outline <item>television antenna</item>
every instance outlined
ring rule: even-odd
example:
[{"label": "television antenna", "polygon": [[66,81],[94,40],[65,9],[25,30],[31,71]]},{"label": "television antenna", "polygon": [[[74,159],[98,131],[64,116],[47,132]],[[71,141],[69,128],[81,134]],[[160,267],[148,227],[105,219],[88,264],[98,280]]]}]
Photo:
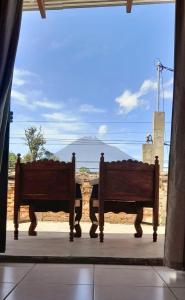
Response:
[{"label": "television antenna", "polygon": [[161,86],[161,82],[162,74],[163,70],[168,70],[166,71],[174,72],[174,69],[171,68],[163,65],[159,59],[155,61],[155,65],[157,69],[157,110],[159,113],[160,109],[160,102]]}]

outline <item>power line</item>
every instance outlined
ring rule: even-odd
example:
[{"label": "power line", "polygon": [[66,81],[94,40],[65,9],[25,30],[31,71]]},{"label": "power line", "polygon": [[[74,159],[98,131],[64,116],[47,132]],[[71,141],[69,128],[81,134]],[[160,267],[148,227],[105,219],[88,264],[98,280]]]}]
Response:
[{"label": "power line", "polygon": [[[100,123],[107,124],[150,124],[153,122],[151,121],[86,121],[82,122],[78,121],[54,121],[36,120],[28,120],[24,121],[20,120],[14,120],[14,123],[51,123],[68,124],[87,124],[102,124]],[[167,124],[171,124],[170,120],[164,123]]]},{"label": "power line", "polygon": [[[121,144],[130,145],[140,145],[144,143],[136,143],[132,142],[134,143],[124,142],[125,143],[121,142],[111,142],[108,144],[113,145],[123,145]],[[68,143],[54,143],[50,144],[47,144],[47,146],[67,146],[70,144]],[[75,147],[76,145],[80,146],[84,146],[88,145],[89,147],[89,144],[75,143]],[[23,145],[23,143],[9,143],[12,145]],[[90,145],[92,146],[97,145],[99,145],[99,143],[91,143]]]},{"label": "power line", "polygon": [[[106,135],[119,135],[136,134],[145,134],[146,136],[146,131],[127,131],[123,132],[107,132]],[[99,134],[96,132],[77,132],[79,133],[75,133],[75,135],[81,135],[88,136],[88,137],[93,135],[97,136]],[[53,137],[61,135],[61,136],[65,135],[65,136],[67,135],[68,136],[72,135],[73,137],[74,133],[68,133],[62,134],[64,133],[53,134],[55,133],[51,134],[51,133],[49,134],[44,134],[48,137]],[[14,139],[19,138],[25,138],[25,135],[11,135],[10,138]],[[170,133],[172,131],[170,130],[166,131]],[[155,130],[151,130],[153,131],[157,131],[157,129],[153,129]]]},{"label": "power line", "polygon": [[[131,140],[119,139],[113,140],[115,139],[101,139],[101,142],[134,142],[143,143],[146,141]],[[46,139],[48,138],[44,139],[50,141],[55,141],[70,142],[74,142],[77,140],[75,139],[58,139],[60,138],[54,139]],[[80,144],[91,144],[91,140],[83,140],[85,141],[81,141]],[[94,143],[98,144],[97,143],[99,144],[95,139],[92,143],[92,144]]]},{"label": "power line", "polygon": [[[127,131],[125,132],[108,132],[105,134],[112,135],[112,134],[119,135],[134,134],[146,134],[146,131]],[[75,134],[78,135],[86,135],[84,136],[89,135],[87,136],[94,135],[98,135],[98,133],[96,132],[79,132]],[[25,138],[25,135],[17,135],[13,136],[12,134],[11,138]],[[61,135],[74,135],[74,133],[69,133],[65,134],[61,133]],[[47,136],[56,136],[56,134],[47,134]]]},{"label": "power line", "polygon": [[[131,142],[125,142],[122,141],[118,142],[109,142],[110,145],[141,145],[146,143],[144,142],[138,142],[140,141],[133,142],[135,141]],[[99,143],[75,143],[74,146],[91,146],[100,145]],[[60,142],[62,143],[47,143],[47,146],[67,146],[70,144],[68,143]],[[10,142],[11,145],[22,145],[25,143],[17,142]],[[165,141],[164,146],[170,146],[170,143],[166,143]]]}]

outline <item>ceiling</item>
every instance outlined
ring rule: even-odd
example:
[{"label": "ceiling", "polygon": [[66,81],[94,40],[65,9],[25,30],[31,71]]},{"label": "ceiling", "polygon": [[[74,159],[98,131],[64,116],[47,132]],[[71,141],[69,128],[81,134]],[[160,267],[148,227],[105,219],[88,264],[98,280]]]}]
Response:
[{"label": "ceiling", "polygon": [[76,8],[83,8],[113,6],[126,6],[126,10],[128,13],[131,12],[133,5],[152,4],[168,3],[172,3],[176,1],[174,0],[24,0],[23,9],[23,10],[27,11],[38,10],[39,8],[42,17],[45,18],[46,16],[46,11],[48,10]]}]

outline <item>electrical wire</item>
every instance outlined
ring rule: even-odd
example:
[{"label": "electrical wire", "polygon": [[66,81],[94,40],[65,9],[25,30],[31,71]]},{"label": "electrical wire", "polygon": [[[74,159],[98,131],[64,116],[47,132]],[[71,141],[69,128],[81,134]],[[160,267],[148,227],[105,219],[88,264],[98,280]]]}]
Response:
[{"label": "electrical wire", "polygon": [[[152,121],[82,121],[55,121],[37,120],[28,120],[24,121],[20,120],[14,120],[13,123],[48,123],[71,124],[75,123],[82,124],[102,124],[100,123],[107,124],[152,124]],[[171,123],[170,121],[167,121],[166,124]]]}]

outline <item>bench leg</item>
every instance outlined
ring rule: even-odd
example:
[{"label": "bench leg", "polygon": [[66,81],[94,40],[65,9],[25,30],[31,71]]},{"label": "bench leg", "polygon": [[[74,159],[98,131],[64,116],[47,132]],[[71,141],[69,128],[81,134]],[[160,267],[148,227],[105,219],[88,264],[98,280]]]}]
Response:
[{"label": "bench leg", "polygon": [[99,233],[100,242],[104,242],[104,211],[100,211],[99,216],[99,227],[100,235]]},{"label": "bench leg", "polygon": [[80,225],[80,221],[82,217],[82,200],[80,200],[80,207],[76,207],[75,210],[75,224],[74,228],[76,232],[74,233],[74,237],[79,238],[81,237],[82,233],[81,227]]},{"label": "bench leg", "polygon": [[37,225],[37,220],[36,215],[32,206],[29,206],[29,216],[31,224],[30,225],[28,233],[29,236],[35,236],[37,235],[37,231],[35,231],[35,229]]},{"label": "bench leg", "polygon": [[70,207],[69,220],[69,225],[70,229],[69,236],[69,241],[72,242],[74,241],[74,231],[73,233],[74,229],[74,224],[75,210],[74,205],[71,209]]},{"label": "bench leg", "polygon": [[100,232],[99,236],[100,238],[100,242],[104,242],[104,235],[103,230],[104,232],[104,226],[101,226],[100,224]]},{"label": "bench leg", "polygon": [[158,212],[154,207],[153,210],[153,242],[157,242],[157,235],[158,221]]},{"label": "bench leg", "polygon": [[96,209],[97,208],[93,207],[93,201],[91,198],[89,206],[89,214],[90,212],[89,216],[92,223],[91,227],[89,232],[90,238],[96,238],[98,237],[98,233],[96,233],[96,231],[98,227],[98,220],[96,216]]},{"label": "bench leg", "polygon": [[143,219],[143,209],[142,207],[137,209],[137,213],[134,225],[136,230],[136,233],[134,234],[135,238],[141,238],[143,233],[141,225],[141,223]]},{"label": "bench leg", "polygon": [[154,226],[153,238],[153,242],[157,242],[157,227],[156,230]]},{"label": "bench leg", "polygon": [[74,238],[73,230],[74,228],[73,224],[70,224],[70,228],[69,239],[70,242],[73,242]]}]

